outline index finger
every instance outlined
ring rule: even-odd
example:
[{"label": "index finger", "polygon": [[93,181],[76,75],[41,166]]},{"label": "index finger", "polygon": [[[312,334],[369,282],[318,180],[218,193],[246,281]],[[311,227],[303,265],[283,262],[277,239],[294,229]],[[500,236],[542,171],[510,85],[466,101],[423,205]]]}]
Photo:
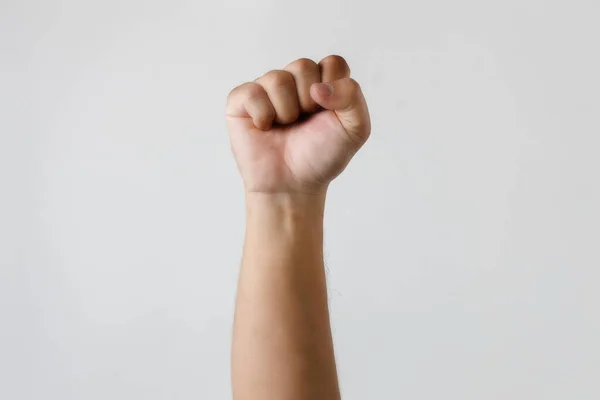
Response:
[{"label": "index finger", "polygon": [[233,89],[229,94],[227,99],[226,116],[232,118],[251,118],[255,126],[260,129],[265,130],[269,130],[275,118],[275,110],[265,90],[260,84],[253,82],[247,82]]}]

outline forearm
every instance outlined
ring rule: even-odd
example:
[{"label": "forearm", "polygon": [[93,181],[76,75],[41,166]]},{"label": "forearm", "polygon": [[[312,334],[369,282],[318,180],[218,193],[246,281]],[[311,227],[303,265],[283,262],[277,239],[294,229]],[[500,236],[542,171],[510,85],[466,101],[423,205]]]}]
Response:
[{"label": "forearm", "polygon": [[323,215],[325,195],[297,195],[283,194],[271,195],[254,193],[247,195],[247,217],[246,238],[239,283],[235,318],[232,367],[234,396],[235,400],[274,399],[296,400],[315,399],[338,399],[339,395],[330,328],[322,250],[323,246]]}]

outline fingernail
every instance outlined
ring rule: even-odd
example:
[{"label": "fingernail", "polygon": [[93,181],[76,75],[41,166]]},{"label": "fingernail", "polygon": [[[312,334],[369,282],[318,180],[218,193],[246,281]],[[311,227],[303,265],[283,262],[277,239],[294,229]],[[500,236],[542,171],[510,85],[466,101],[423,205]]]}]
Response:
[{"label": "fingernail", "polygon": [[333,93],[333,87],[331,84],[327,83],[322,83],[317,86],[317,91],[323,96],[327,97],[332,95]]}]

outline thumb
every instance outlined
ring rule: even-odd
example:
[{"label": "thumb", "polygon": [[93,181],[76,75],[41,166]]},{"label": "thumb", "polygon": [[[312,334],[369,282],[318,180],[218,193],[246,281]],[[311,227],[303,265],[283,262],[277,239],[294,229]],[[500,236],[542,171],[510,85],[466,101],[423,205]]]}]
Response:
[{"label": "thumb", "polygon": [[369,114],[365,98],[359,85],[353,78],[345,78],[326,83],[316,83],[311,86],[310,90],[310,94],[314,101],[327,110],[335,111],[342,125],[351,138],[356,141],[359,146],[363,144],[369,136],[371,127]]}]

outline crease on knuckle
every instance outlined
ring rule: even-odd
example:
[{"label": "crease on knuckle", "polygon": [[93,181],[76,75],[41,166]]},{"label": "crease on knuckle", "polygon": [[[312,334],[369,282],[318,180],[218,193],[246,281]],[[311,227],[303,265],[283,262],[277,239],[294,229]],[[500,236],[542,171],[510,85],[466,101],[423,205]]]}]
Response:
[{"label": "crease on knuckle", "polygon": [[263,97],[264,93],[264,89],[259,85],[254,83],[248,83],[246,87],[246,97],[249,99],[255,99]]},{"label": "crease on knuckle", "polygon": [[268,73],[265,77],[265,84],[271,88],[275,89],[279,89],[284,88],[289,86],[289,85],[294,83],[294,79],[291,73],[287,71],[281,70],[275,70]]}]

